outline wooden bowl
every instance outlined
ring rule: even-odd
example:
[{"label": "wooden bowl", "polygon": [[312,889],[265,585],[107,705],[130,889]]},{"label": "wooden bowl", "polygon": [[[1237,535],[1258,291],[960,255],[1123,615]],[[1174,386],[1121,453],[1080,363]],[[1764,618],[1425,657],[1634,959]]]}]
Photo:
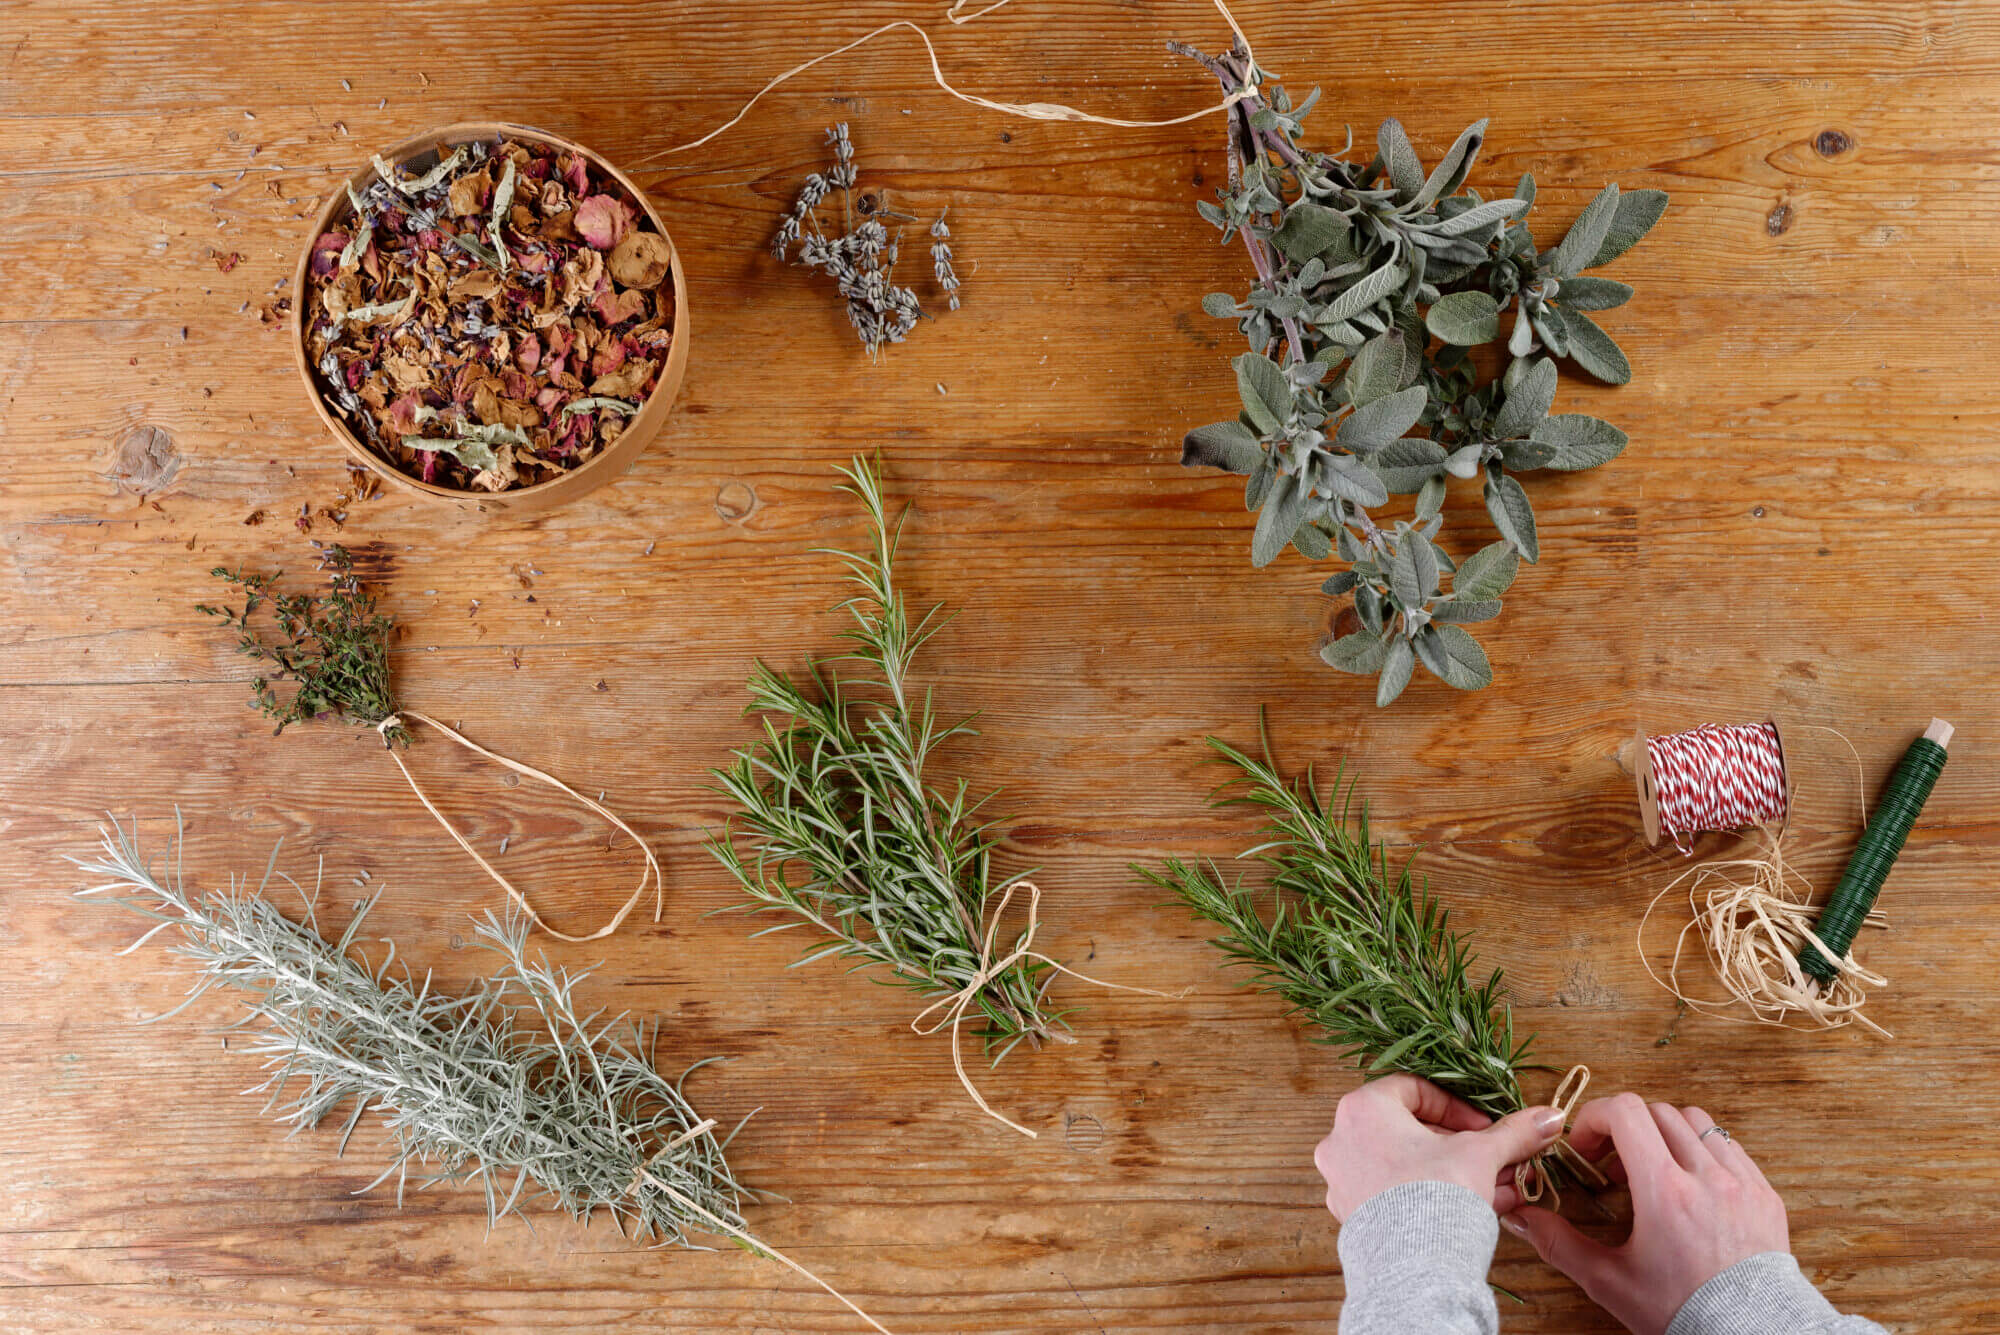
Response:
[{"label": "wooden bowl", "polygon": [[[611,481],[626,472],[665,425],[686,370],[689,325],[685,278],[679,255],[661,219],[644,192],[602,157],[576,142],[530,127],[498,122],[466,122],[431,130],[387,149],[379,156],[401,167],[420,155],[502,135],[580,154],[607,179],[618,182],[669,246],[674,313],[671,341],[653,391],[611,445],[575,469],[535,485],[498,492],[466,491],[425,482],[403,472],[358,439],[322,396],[305,347],[309,269],[314,242],[351,212],[345,189],[335,188],[313,223],[293,276],[290,330],[295,360],[317,413],[352,458],[402,492],[485,514],[530,515],[563,504]],[[358,190],[371,182],[376,173],[370,162],[356,171],[349,181]]]}]

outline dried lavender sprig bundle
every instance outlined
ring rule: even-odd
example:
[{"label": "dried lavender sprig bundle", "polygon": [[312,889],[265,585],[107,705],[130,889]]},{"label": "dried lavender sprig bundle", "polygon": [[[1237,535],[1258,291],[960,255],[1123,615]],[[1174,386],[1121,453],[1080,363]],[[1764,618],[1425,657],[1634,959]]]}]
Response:
[{"label": "dried lavender sprig bundle", "polygon": [[626,1017],[580,1012],[574,993],[590,971],[573,972],[526,954],[527,920],[518,913],[475,920],[475,939],[499,958],[497,972],[460,996],[433,992],[429,980],[393,975],[394,948],[376,965],[354,948],[373,899],[364,900],[337,941],[319,934],[313,896],[304,895],[303,922],[288,918],[260,893],[275,878],[276,855],[258,886],[233,876],[229,888],[205,893],[188,889],[175,852],[160,869],[141,855],[135,835],[114,821],[98,858],[74,860],[98,882],[77,896],[105,896],[157,923],[123,954],[163,931],[174,930],[173,953],[194,964],[198,979],[176,1013],[219,984],[244,992],[248,1013],[228,1028],[253,1034],[247,1051],[265,1059],[267,1107],[295,1136],[347,1107],[341,1150],[365,1111],[374,1107],[395,1140],[393,1159],[369,1188],[396,1177],[399,1206],[407,1184],[480,1182],[492,1224],[536,1198],[581,1220],[608,1212],[627,1236],[693,1247],[690,1232],[719,1234],[764,1253],[746,1231],[739,1206],[743,1193],[724,1157],[729,1141],[687,1101],[680,1080],[668,1080],[644,1055],[656,1037]]},{"label": "dried lavender sprig bundle", "polygon": [[[917,219],[878,207],[864,211],[859,223],[853,191],[858,175],[848,126],[842,122],[826,131],[835,158],[827,172],[808,176],[772,241],[773,256],[821,271],[834,280],[851,324],[872,360],[887,344],[903,342],[925,313],[913,288],[896,284],[892,275],[900,252],[900,237],[891,235],[884,220],[906,223]],[[941,217],[932,229],[934,270],[939,288],[954,311],[960,306],[959,282],[951,264],[949,233]],[[833,234],[821,223],[817,210],[831,190],[841,191],[842,226]]]}]

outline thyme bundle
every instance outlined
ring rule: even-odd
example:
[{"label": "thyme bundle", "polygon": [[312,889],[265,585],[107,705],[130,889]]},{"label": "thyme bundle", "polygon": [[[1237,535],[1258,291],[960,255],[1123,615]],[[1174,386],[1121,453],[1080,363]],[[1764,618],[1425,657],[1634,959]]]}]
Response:
[{"label": "thyme bundle", "polygon": [[157,924],[121,953],[129,953],[161,932],[174,932],[172,951],[195,966],[198,977],[186,1000],[154,1021],[174,1015],[219,985],[243,992],[248,1012],[227,1031],[249,1031],[248,1054],[265,1059],[267,1106],[294,1136],[347,1109],[337,1154],[372,1107],[393,1139],[392,1160],[364,1192],[395,1177],[399,1208],[407,1185],[480,1183],[491,1226],[536,1200],[582,1221],[607,1213],[626,1237],[693,1248],[690,1233],[717,1234],[801,1274],[882,1329],[823,1281],[749,1234],[740,1207],[745,1193],[725,1161],[730,1140],[684,1096],[684,1080],[708,1058],[669,1081],[650,1060],[659,1029],[578,1008],[575,993],[590,971],[573,972],[526,953],[527,919],[517,912],[475,920],[474,940],[498,959],[497,973],[457,997],[393,972],[394,946],[374,965],[355,946],[374,899],[363,900],[338,940],[328,941],[318,929],[315,897],[300,889],[305,921],[287,919],[262,893],[276,876],[277,848],[258,886],[233,877],[226,891],[190,891],[178,860],[180,838],[161,868],[141,855],[135,835],[113,821],[96,860],[73,860],[99,883],[76,892],[79,899],[103,896]]},{"label": "thyme bundle", "polygon": [[[373,727],[382,738],[390,756],[426,810],[505,893],[531,924],[561,939],[576,942],[599,939],[616,931],[650,886],[655,889],[657,922],[664,888],[663,873],[649,845],[616,813],[547,773],[484,748],[433,717],[398,705],[388,654],[396,633],[395,619],[379,610],[343,546],[320,546],[320,569],[329,573],[329,589],[320,594],[278,592],[275,577],[216,567],[211,573],[242,593],[242,606],[198,604],[196,610],[216,618],[236,633],[239,652],[275,667],[274,675],[253,678],[254,704],[275,721],[274,736],[292,723],[332,715]],[[639,847],[645,863],[637,887],[607,923],[586,936],[571,936],[547,925],[524,895],[438,810],[396,750],[411,740],[408,723],[426,724],[463,748],[568,795],[630,838]],[[268,605],[276,636],[267,639],[257,613]],[[278,696],[275,680],[290,680],[295,687],[289,699]]]},{"label": "thyme bundle", "polygon": [[[787,919],[757,935],[807,928],[816,936],[798,965],[833,956],[880,967],[877,981],[909,989],[929,1003],[911,1025],[921,1034],[949,1028],[958,1074],[977,1106],[1018,1131],[1036,1134],[993,1111],[965,1073],[959,1051],[960,1021],[970,1020],[994,1065],[1022,1042],[1070,1041],[1063,1010],[1050,1009],[1047,995],[1058,971],[1100,984],[1032,950],[1040,892],[1022,875],[998,880],[991,864],[1000,822],[982,814],[991,794],[974,800],[965,778],[942,784],[931,777],[934,756],[948,741],[973,734],[972,720],[941,722],[928,687],[919,694],[909,676],[913,657],[951,618],[936,605],[913,621],[891,575],[904,518],[888,523],[879,474],[858,457],[843,473],[868,515],[874,541],[868,553],[835,552],[860,592],[839,606],[851,616],[850,653],[809,661],[798,680],[759,663],[750,680],[747,713],[761,717],[763,736],[712,777],[736,810],[708,846],[750,900],[745,911]],[[1000,944],[1001,919],[1017,892],[1027,900],[1027,921],[1006,947]]]},{"label": "thyme bundle", "polygon": [[[1552,413],[1560,358],[1606,384],[1630,380],[1629,360],[1590,314],[1623,305],[1634,292],[1627,284],[1584,273],[1622,255],[1656,223],[1668,201],[1663,191],[1603,188],[1556,247],[1540,251],[1524,219],[1536,197],[1533,176],[1523,175],[1512,197],[1488,200],[1463,187],[1484,138],[1485,121],[1467,128],[1428,175],[1398,121],[1383,122],[1374,156],[1364,164],[1302,146],[1301,123],[1319,92],[1294,105],[1282,86],[1262,91],[1263,74],[1241,42],[1216,59],[1178,43],[1172,48],[1207,66],[1235,97],[1229,113],[1229,186],[1197,208],[1226,241],[1241,237],[1257,275],[1246,297],[1210,293],[1203,310],[1238,325],[1251,350],[1233,360],[1243,413],[1187,433],[1182,463],[1247,474],[1246,506],[1257,514],[1251,562],[1262,567],[1290,546],[1314,561],[1337,553],[1349,568],[1324,582],[1328,595],[1351,594],[1359,628],[1322,645],[1321,658],[1339,671],[1378,675],[1377,705],[1387,705],[1405,689],[1416,663],[1460,690],[1488,685],[1491,664],[1465,625],[1494,619],[1520,562],[1540,559],[1534,512],[1516,473],[1596,468],[1625,449],[1626,433],[1592,415]],[[1459,562],[1438,543],[1449,479],[1483,479],[1484,505],[1500,539]],[[1385,528],[1370,514],[1394,495],[1415,495],[1411,517]],[[1501,373],[1483,378],[1471,350],[1505,341]]]}]

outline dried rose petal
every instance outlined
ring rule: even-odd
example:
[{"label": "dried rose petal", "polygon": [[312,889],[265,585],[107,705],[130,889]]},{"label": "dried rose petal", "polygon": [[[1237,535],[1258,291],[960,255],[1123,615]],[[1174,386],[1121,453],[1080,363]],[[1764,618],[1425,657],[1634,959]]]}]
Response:
[{"label": "dried rose petal", "polygon": [[611,250],[630,230],[636,218],[635,210],[622,200],[607,194],[595,194],[582,199],[575,211],[574,224],[579,235],[596,251]]}]

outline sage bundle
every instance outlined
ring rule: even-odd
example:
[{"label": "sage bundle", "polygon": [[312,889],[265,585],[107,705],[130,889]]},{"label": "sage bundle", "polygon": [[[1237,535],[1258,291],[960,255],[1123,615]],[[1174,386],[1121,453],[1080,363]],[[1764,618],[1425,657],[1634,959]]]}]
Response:
[{"label": "sage bundle", "polygon": [[[1608,384],[1626,384],[1632,372],[1625,354],[1591,315],[1626,303],[1631,286],[1587,273],[1630,250],[1664,213],[1665,193],[1605,186],[1555,246],[1540,250],[1525,220],[1537,192],[1526,174],[1510,197],[1487,199],[1464,186],[1486,133],[1484,120],[1467,128],[1428,174],[1398,121],[1383,122],[1372,159],[1357,162],[1301,144],[1301,124],[1319,92],[1294,105],[1282,86],[1262,91],[1263,74],[1241,42],[1218,58],[1175,43],[1241,98],[1229,107],[1229,185],[1197,208],[1225,242],[1241,238],[1256,274],[1246,297],[1210,293],[1203,310],[1237,325],[1250,349],[1233,361],[1242,412],[1186,434],[1182,462],[1247,475],[1245,506],[1258,514],[1250,557],[1261,568],[1290,546],[1313,561],[1337,554],[1348,568],[1325,581],[1324,593],[1350,596],[1358,628],[1324,643],[1320,656],[1337,670],[1377,676],[1377,705],[1386,706],[1404,690],[1417,663],[1457,689],[1483,688],[1493,677],[1485,651],[1465,626],[1494,619],[1520,562],[1540,559],[1534,511],[1517,474],[1591,469],[1614,459],[1628,444],[1624,431],[1591,415],[1553,412],[1560,361]],[[1498,541],[1458,560],[1438,543],[1450,479],[1478,480]],[[1374,515],[1394,495],[1414,495],[1409,517],[1384,525]],[[1500,373],[1484,376],[1472,350],[1503,342]]]},{"label": "sage bundle", "polygon": [[[389,652],[397,627],[361,581],[349,553],[341,545],[317,545],[330,588],[322,594],[278,592],[275,577],[216,567],[211,573],[241,593],[243,606],[198,604],[196,610],[216,618],[237,633],[239,652],[274,666],[274,674],[253,679],[254,704],[275,721],[274,736],[293,723],[335,715],[373,728],[421,804],[458,844],[500,887],[529,923],[564,941],[583,942],[602,938],[617,930],[650,886],[655,892],[655,922],[661,913],[664,883],[659,863],[646,841],[616,813],[551,775],[482,747],[430,715],[400,706],[393,684]],[[397,751],[411,742],[410,723],[427,725],[460,746],[511,771],[566,794],[633,840],[645,860],[638,886],[607,923],[587,935],[572,936],[547,925],[528,900],[434,804]],[[268,639],[257,613],[267,605],[276,634]],[[281,697],[273,682],[291,682],[290,697]]]},{"label": "sage bundle", "polygon": [[[1250,985],[1274,994],[1317,1031],[1313,1038],[1348,1054],[1367,1080],[1400,1071],[1431,1080],[1495,1119],[1526,1106],[1521,1075],[1533,1069],[1530,1038],[1516,1039],[1500,969],[1479,979],[1468,939],[1452,929],[1449,912],[1406,865],[1392,868],[1385,845],[1373,841],[1365,805],[1357,805],[1351,779],[1322,795],[1311,772],[1287,782],[1268,758],[1256,759],[1213,737],[1207,743],[1236,773],[1216,792],[1217,805],[1246,805],[1266,813],[1256,844],[1244,853],[1270,870],[1271,911],[1259,909],[1257,890],[1227,881],[1215,863],[1170,859],[1160,870],[1134,865],[1134,872],[1222,930],[1213,942],[1233,963],[1251,969]],[[1561,1178],[1604,1184],[1596,1168],[1561,1141],[1518,1180],[1531,1201]],[[1576,1066],[1562,1082],[1555,1099],[1568,1113],[1580,1099],[1589,1072]]]},{"label": "sage bundle", "polygon": [[[960,1046],[960,1027],[969,1020],[995,1066],[1021,1043],[1075,1042],[1047,994],[1059,972],[1102,986],[1161,995],[1087,977],[1034,950],[1041,892],[1024,874],[999,879],[991,863],[1001,821],[983,814],[992,793],[974,800],[967,780],[934,781],[931,765],[941,746],[975,732],[969,719],[943,723],[927,686],[920,693],[909,676],[914,655],[951,620],[937,605],[913,620],[891,574],[906,512],[890,525],[878,472],[857,457],[841,490],[863,503],[874,541],[867,552],[825,551],[842,562],[860,593],[839,605],[851,617],[849,653],[809,661],[798,679],[759,663],[749,681],[749,714],[760,717],[763,735],[712,777],[735,810],[708,846],[749,899],[745,911],[785,918],[757,935],[807,928],[815,937],[799,964],[836,956],[879,968],[878,981],[909,989],[928,1003],[911,1024],[922,1035],[949,1030],[954,1068],[973,1101],[989,1115],[1029,1137],[1037,1133],[995,1111],[966,1074]],[[1025,922],[1004,945],[1002,919],[1018,895],[1025,900]]]},{"label": "sage bundle", "polygon": [[364,1192],[395,1178],[399,1208],[407,1185],[480,1183],[491,1225],[536,1201],[583,1221],[604,1213],[630,1238],[695,1248],[691,1233],[716,1234],[801,1274],[882,1329],[817,1277],[750,1235],[740,1209],[745,1192],[728,1167],[726,1137],[686,1099],[683,1083],[702,1061],[670,1081],[649,1060],[659,1030],[579,1009],[575,991],[589,978],[527,954],[527,919],[518,909],[475,921],[474,941],[497,958],[497,973],[454,996],[393,971],[394,945],[374,964],[355,947],[374,899],[363,900],[336,941],[319,932],[315,897],[304,894],[303,922],[287,918],[262,893],[276,876],[277,849],[258,886],[234,877],[227,889],[202,893],[186,886],[175,845],[162,867],[142,856],[135,833],[113,822],[98,858],[74,860],[97,883],[77,892],[78,898],[104,897],[156,923],[121,955],[168,931],[173,951],[197,970],[187,1000],[154,1020],[174,1015],[219,985],[242,992],[248,1012],[224,1032],[248,1032],[247,1054],[265,1059],[267,1107],[296,1136],[345,1111],[339,1154],[368,1109],[377,1111],[393,1143],[391,1160]]}]

